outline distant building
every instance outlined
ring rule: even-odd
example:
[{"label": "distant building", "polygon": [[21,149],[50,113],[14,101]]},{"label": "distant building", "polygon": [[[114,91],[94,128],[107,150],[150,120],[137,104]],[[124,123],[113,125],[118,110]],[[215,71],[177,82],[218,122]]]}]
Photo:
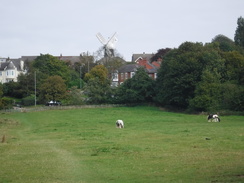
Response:
[{"label": "distant building", "polygon": [[19,59],[14,59],[10,60],[5,58],[0,58],[0,82],[2,83],[6,83],[12,81],[17,82],[18,75],[19,76],[22,72],[22,74],[26,74],[26,72],[27,72],[25,68],[24,61]]},{"label": "distant building", "polygon": [[[155,55],[153,54],[148,54],[142,53],[144,54],[133,54],[132,59],[132,63],[130,64],[124,65],[118,69],[117,73],[116,74],[118,75],[116,79],[117,80],[113,80],[114,86],[117,86],[121,84],[126,80],[133,77],[139,67],[143,67],[150,77],[155,80],[157,78],[157,74],[158,70],[160,67],[162,60],[161,60],[150,62],[151,58]],[[117,83],[117,84],[114,83],[118,82]]]},{"label": "distant building", "polygon": [[[53,56],[57,58],[59,58],[57,59],[67,62],[71,62],[69,63],[74,64],[76,62],[80,62],[81,58],[81,54],[80,56],[63,56],[61,53],[60,56]],[[38,56],[21,56],[21,57],[20,59],[25,61],[30,62],[34,61]]]},{"label": "distant building", "polygon": [[137,62],[139,60],[145,60],[150,61],[151,59],[154,55],[153,53],[149,53],[151,54],[143,52],[142,54],[133,54],[132,57],[132,62]]}]

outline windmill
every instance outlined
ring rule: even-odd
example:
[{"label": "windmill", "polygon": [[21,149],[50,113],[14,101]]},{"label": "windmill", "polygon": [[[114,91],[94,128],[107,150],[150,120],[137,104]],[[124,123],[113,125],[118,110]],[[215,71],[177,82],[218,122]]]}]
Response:
[{"label": "windmill", "polygon": [[117,42],[117,38],[114,36],[116,36],[116,32],[115,32],[112,37],[107,39],[107,40],[100,34],[102,33],[97,33],[96,36],[98,39],[103,45],[104,53],[104,57],[114,57],[115,42],[116,43]]}]

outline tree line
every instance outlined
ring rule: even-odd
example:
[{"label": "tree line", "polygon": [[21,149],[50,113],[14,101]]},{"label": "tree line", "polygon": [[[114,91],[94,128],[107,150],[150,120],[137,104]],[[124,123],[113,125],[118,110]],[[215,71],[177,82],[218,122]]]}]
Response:
[{"label": "tree line", "polygon": [[[38,103],[43,104],[49,100],[58,100],[67,105],[118,103],[130,104],[151,103],[166,107],[191,111],[204,111],[213,112],[221,110],[244,111],[244,20],[241,16],[237,21],[237,27],[234,38],[234,41],[223,35],[217,35],[210,43],[202,44],[203,43],[184,42],[177,48],[172,49],[168,48],[159,49],[152,59],[153,62],[159,58],[163,60],[161,65],[158,71],[156,80],[152,80],[148,75],[143,68],[139,68],[134,76],[126,81],[118,87],[111,87],[111,82],[110,73],[120,67],[123,63],[116,59],[108,60],[102,64],[95,63],[91,56],[83,57],[83,61],[74,64],[66,63],[50,55],[41,55],[28,65],[29,72],[25,75],[20,75],[17,83],[11,82],[0,85],[0,94],[1,98],[0,103],[1,108],[13,102],[5,96],[10,96],[20,100],[24,104],[33,104],[35,85],[38,101]],[[91,59],[90,66],[90,70],[85,71],[87,59]]]}]

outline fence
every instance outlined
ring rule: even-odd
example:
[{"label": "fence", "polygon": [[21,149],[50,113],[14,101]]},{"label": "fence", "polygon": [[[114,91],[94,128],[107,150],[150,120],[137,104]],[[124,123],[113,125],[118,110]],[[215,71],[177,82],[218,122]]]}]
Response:
[{"label": "fence", "polygon": [[41,106],[33,107],[23,108],[15,107],[12,109],[4,109],[0,110],[1,113],[7,112],[11,113],[12,112],[33,112],[38,111],[55,110],[64,110],[73,109],[90,108],[103,108],[118,107],[122,107],[126,105],[118,104],[110,104],[108,105],[85,105],[69,106]]}]

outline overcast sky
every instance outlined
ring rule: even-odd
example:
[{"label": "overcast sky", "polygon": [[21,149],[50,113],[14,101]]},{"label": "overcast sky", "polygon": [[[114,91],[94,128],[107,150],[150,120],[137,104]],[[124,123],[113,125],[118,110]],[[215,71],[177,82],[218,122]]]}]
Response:
[{"label": "overcast sky", "polygon": [[211,41],[216,35],[222,34],[233,40],[237,24],[237,20],[240,16],[244,17],[244,0],[119,0],[14,0],[0,0],[0,57],[20,58],[22,56],[31,56],[50,53],[49,54],[56,56],[61,54],[64,56],[77,56],[81,53],[88,51],[91,54],[99,49],[101,44],[95,36],[99,32],[106,38],[111,37],[116,31],[118,40],[116,47],[117,51],[128,61],[130,61],[133,53],[156,53],[158,49],[169,47],[170,48],[176,48],[185,41],[198,42],[206,43]]}]

